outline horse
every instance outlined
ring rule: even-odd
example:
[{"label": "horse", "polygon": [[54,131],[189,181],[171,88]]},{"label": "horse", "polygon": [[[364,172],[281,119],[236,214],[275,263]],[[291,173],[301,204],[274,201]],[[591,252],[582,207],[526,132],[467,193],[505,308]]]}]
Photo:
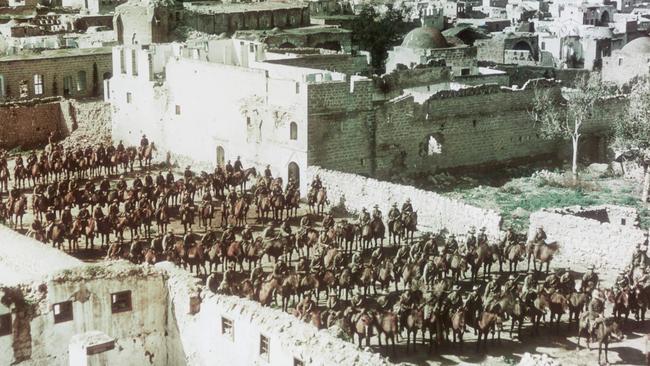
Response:
[{"label": "horse", "polygon": [[249,208],[249,204],[245,196],[241,196],[236,202],[234,206],[234,213],[233,213],[235,220],[235,226],[244,226],[246,222],[247,215]]},{"label": "horse", "polygon": [[358,336],[359,342],[359,347],[362,347],[362,343],[364,338],[366,341],[366,346],[370,346],[370,339],[372,336],[372,329],[374,325],[374,318],[365,312],[354,316],[350,315],[350,321],[352,325],[353,332]]},{"label": "horse", "polygon": [[212,226],[213,211],[213,207],[211,203],[209,202],[205,202],[200,206],[199,213],[199,224],[207,229],[208,227]]},{"label": "horse", "polygon": [[316,209],[316,214],[320,214],[324,213],[325,205],[329,203],[327,196],[327,192],[325,188],[321,187],[317,193],[316,196],[316,203],[315,201]]},{"label": "horse", "polygon": [[150,168],[153,157],[153,152],[158,150],[153,142],[149,143],[146,147],[138,149],[138,159],[140,167],[141,168],[143,168],[143,160],[144,162],[144,167],[149,168]]},{"label": "horse", "polygon": [[7,206],[9,213],[11,216],[11,221],[15,230],[18,225],[18,221],[20,221],[20,229],[23,229],[23,217],[26,212],[27,204],[27,198],[22,194],[18,199],[14,200],[11,204],[11,206]]},{"label": "horse", "polygon": [[227,184],[235,190],[239,186],[242,193],[246,191],[246,185],[250,177],[257,175],[256,169],[253,167],[241,171],[237,171],[233,173],[229,176],[227,180]]},{"label": "horse", "polygon": [[493,335],[493,340],[495,330],[498,332],[500,341],[500,329],[501,319],[498,314],[486,311],[483,311],[480,316],[476,325],[477,327],[478,337],[476,345],[477,349],[477,353],[479,350],[480,352],[481,338],[483,338],[483,343],[484,347],[487,347],[487,338],[490,331]]},{"label": "horse", "polygon": [[555,253],[559,250],[559,246],[557,242],[552,242],[547,244],[542,242],[535,243],[531,242],[528,246],[527,251],[528,271],[530,268],[530,263],[532,258],[533,266],[533,270],[537,271],[536,262],[539,261],[540,263],[539,271],[542,271],[542,267],[545,262],[546,264],[546,273],[550,272],[549,271],[550,261],[551,261]]},{"label": "horse", "polygon": [[270,197],[266,194],[262,194],[258,195],[256,200],[257,212],[258,220],[267,220],[268,218],[269,213],[271,210],[271,202]]},{"label": "horse", "polygon": [[392,219],[394,220],[389,220],[388,225],[389,236],[388,239],[389,245],[392,242],[398,245],[402,244],[401,243],[401,239],[404,234],[404,230],[402,222],[400,219]]},{"label": "horse", "polygon": [[395,348],[395,338],[399,336],[398,317],[394,313],[387,311],[383,312],[377,313],[375,315],[375,323],[377,330],[377,336],[379,345],[381,348],[381,335],[383,334],[386,339],[386,344],[388,347],[389,339],[391,342],[391,351],[394,357],[396,353]]},{"label": "horse", "polygon": [[523,260],[523,259],[526,254],[526,247],[522,244],[514,244],[509,246],[505,250],[505,256],[508,261],[509,265],[509,271],[512,273],[516,272],[517,270],[518,263]]},{"label": "horse", "polygon": [[353,249],[354,239],[356,234],[355,225],[351,224],[346,221],[338,222],[336,226],[337,240],[338,244],[343,248],[345,252],[351,252]]},{"label": "horse", "polygon": [[587,304],[588,299],[588,295],[583,292],[572,292],[568,297],[568,302],[569,318],[567,326],[570,330],[572,321],[575,320],[577,325],[580,315],[584,308]]},{"label": "horse", "polygon": [[406,352],[408,352],[411,345],[411,335],[413,336],[412,341],[413,351],[416,351],[417,335],[418,332],[422,331],[424,339],[424,311],[422,307],[419,307],[414,309],[410,309],[404,316],[404,320],[402,326],[406,329],[407,341],[406,348]]},{"label": "horse", "polygon": [[184,206],[181,210],[180,214],[181,216],[181,225],[182,223],[184,229],[184,233],[186,233],[188,229],[188,226],[191,230],[191,228],[194,223],[194,207],[192,206]]},{"label": "horse", "polygon": [[293,217],[297,216],[298,210],[300,206],[300,192],[298,189],[287,192],[285,199],[286,208],[287,212],[287,217]]},{"label": "horse", "polygon": [[7,166],[5,165],[1,165],[0,168],[0,194],[4,193],[2,192],[5,191],[9,192],[8,191],[9,171]]},{"label": "horse", "polygon": [[625,317],[624,322],[628,320],[631,309],[631,305],[633,301],[631,301],[631,294],[629,290],[622,290],[617,293],[610,289],[606,290],[606,296],[609,302],[614,305],[613,310],[613,314],[616,319],[620,320],[623,316]]},{"label": "horse", "polygon": [[65,238],[66,234],[66,229],[64,223],[58,222],[53,225],[49,233],[49,237],[45,240],[52,240],[52,246],[60,250]]},{"label": "horse", "polygon": [[377,245],[377,241],[379,238],[380,242],[380,246],[383,247],[383,241],[385,237],[385,227],[381,219],[375,219],[371,221],[370,226],[372,234],[372,238],[374,239],[374,244],[376,248]]},{"label": "horse", "polygon": [[170,217],[169,208],[166,204],[162,204],[164,205],[159,206],[155,213],[156,219],[156,223],[158,231],[163,233],[167,231],[167,227],[170,222]]},{"label": "horse", "polygon": [[580,349],[580,342],[581,334],[586,332],[587,334],[586,341],[588,349],[591,350],[590,343],[591,339],[595,338],[598,343],[599,357],[598,362],[601,363],[601,355],[604,343],[605,353],[605,361],[608,365],[608,347],[611,340],[612,339],[620,341],[620,340],[624,339],[620,326],[614,319],[608,318],[599,323],[595,328],[593,332],[589,331],[589,314],[585,313],[580,319],[578,333],[577,348]]},{"label": "horse", "polygon": [[275,194],[271,196],[271,207],[273,214],[273,220],[276,221],[282,221],[283,217],[283,211],[285,204],[285,199],[284,195],[280,194]]},{"label": "horse", "polygon": [[568,299],[564,295],[557,291],[550,294],[545,291],[541,291],[539,294],[539,297],[544,299],[548,306],[550,313],[549,325],[553,324],[554,318],[556,319],[556,332],[559,332],[560,325],[560,321],[562,316],[568,309]]},{"label": "horse", "polygon": [[417,230],[417,211],[412,212],[403,212],[401,216],[404,229],[404,236],[407,241],[410,239],[411,243],[413,240],[414,234]]}]

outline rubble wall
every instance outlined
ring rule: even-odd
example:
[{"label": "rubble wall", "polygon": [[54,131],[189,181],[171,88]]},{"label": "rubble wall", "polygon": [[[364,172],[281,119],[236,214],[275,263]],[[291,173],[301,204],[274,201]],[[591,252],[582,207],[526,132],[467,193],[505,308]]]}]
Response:
[{"label": "rubble wall", "polygon": [[29,148],[37,146],[47,142],[50,133],[54,132],[56,136],[60,138],[65,136],[64,131],[65,121],[63,116],[58,98],[47,98],[49,99],[27,101],[18,103],[12,103],[0,104],[0,143],[0,148],[11,149],[18,147],[25,148]]},{"label": "rubble wall", "polygon": [[470,226],[485,227],[487,235],[492,239],[498,238],[502,218],[497,212],[468,205],[459,201],[447,198],[432,192],[421,190],[413,187],[384,182],[358,175],[342,173],[315,167],[309,167],[307,176],[311,180],[315,175],[319,175],[328,192],[329,201],[331,205],[340,207],[351,212],[358,212],[364,207],[369,210],[377,203],[385,218],[393,202],[398,203],[399,209],[406,199],[411,199],[414,210],[418,212],[418,225],[421,230],[437,231],[445,228],[451,233],[458,235],[465,235]]},{"label": "rubble wall", "polygon": [[[318,330],[290,315],[275,309],[261,306],[259,303],[235,297],[213,294],[207,290],[201,293],[200,311],[193,315],[190,314],[190,298],[204,289],[196,284],[196,279],[184,271],[169,263],[161,263],[156,266],[167,272],[168,279],[167,283],[173,312],[169,317],[171,322],[175,323],[185,352],[187,364],[196,366],[209,365],[276,365],[280,366],[293,365],[296,358],[306,365],[364,365],[373,366],[392,365],[380,355],[360,350],[352,343],[340,339],[325,330]],[[233,322],[233,338],[222,334],[222,321],[224,317]],[[260,356],[260,339],[263,334],[269,341],[269,353],[266,359]]]},{"label": "rubble wall", "polygon": [[[594,264],[597,268],[605,270],[622,270],[631,260],[637,244],[644,242],[644,232],[636,226],[635,215],[631,214],[626,210],[611,210],[611,222],[604,222],[594,219],[576,216],[574,214],[579,208],[568,208],[563,209],[545,209],[531,214],[528,237],[531,241],[537,228],[542,226],[547,235],[547,242],[557,241],[560,247],[553,259],[553,266],[571,267],[577,264],[583,266]],[[626,219],[623,225],[621,219]]]}]

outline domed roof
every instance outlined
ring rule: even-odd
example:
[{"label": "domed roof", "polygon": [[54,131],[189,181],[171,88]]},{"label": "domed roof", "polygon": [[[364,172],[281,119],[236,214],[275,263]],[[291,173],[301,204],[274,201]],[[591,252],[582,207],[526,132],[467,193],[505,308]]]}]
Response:
[{"label": "domed roof", "polygon": [[622,49],[622,51],[628,54],[650,54],[650,37],[640,37],[626,44]]},{"label": "domed roof", "polygon": [[402,43],[402,46],[416,49],[427,49],[444,48],[448,47],[447,41],[439,30],[433,27],[428,27],[424,26],[411,30],[405,37]]}]

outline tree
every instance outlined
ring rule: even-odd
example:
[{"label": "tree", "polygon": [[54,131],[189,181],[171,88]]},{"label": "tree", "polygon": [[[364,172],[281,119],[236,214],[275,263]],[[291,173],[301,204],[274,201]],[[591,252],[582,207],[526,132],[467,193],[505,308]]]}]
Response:
[{"label": "tree", "polygon": [[644,170],[643,186],[641,199],[644,203],[647,202],[650,189],[650,82],[647,78],[643,78],[636,81],[632,86],[629,95],[629,105],[626,111],[621,118],[617,119],[614,128],[614,140],[612,147],[616,150],[621,151],[627,155],[636,158],[642,166]]},{"label": "tree", "polygon": [[553,93],[552,89],[545,89],[537,88],[534,95],[532,116],[537,125],[542,138],[551,140],[556,139],[570,140],[572,144],[572,173],[575,182],[578,178],[578,151],[582,128],[584,123],[591,116],[596,105],[606,93],[599,76],[595,73],[588,76],[582,76],[576,79],[574,88],[563,90],[562,96]]},{"label": "tree", "polygon": [[397,8],[390,6],[383,14],[379,14],[372,5],[365,5],[355,19],[352,28],[352,42],[361,49],[370,52],[371,58],[371,65],[375,73],[380,74],[384,72],[384,63],[387,57],[389,48],[398,44],[406,33],[412,28],[411,24],[407,21],[410,11],[408,7],[404,6]]}]

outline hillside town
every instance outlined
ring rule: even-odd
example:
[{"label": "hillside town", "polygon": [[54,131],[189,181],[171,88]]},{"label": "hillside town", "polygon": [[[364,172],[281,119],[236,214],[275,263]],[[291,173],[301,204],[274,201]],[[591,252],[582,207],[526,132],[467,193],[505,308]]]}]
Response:
[{"label": "hillside town", "polygon": [[648,254],[650,219],[650,4],[634,0],[405,0],[383,1],[342,0],[192,1],[168,0],[0,0],[0,365],[441,365],[650,365],[650,258]]}]

